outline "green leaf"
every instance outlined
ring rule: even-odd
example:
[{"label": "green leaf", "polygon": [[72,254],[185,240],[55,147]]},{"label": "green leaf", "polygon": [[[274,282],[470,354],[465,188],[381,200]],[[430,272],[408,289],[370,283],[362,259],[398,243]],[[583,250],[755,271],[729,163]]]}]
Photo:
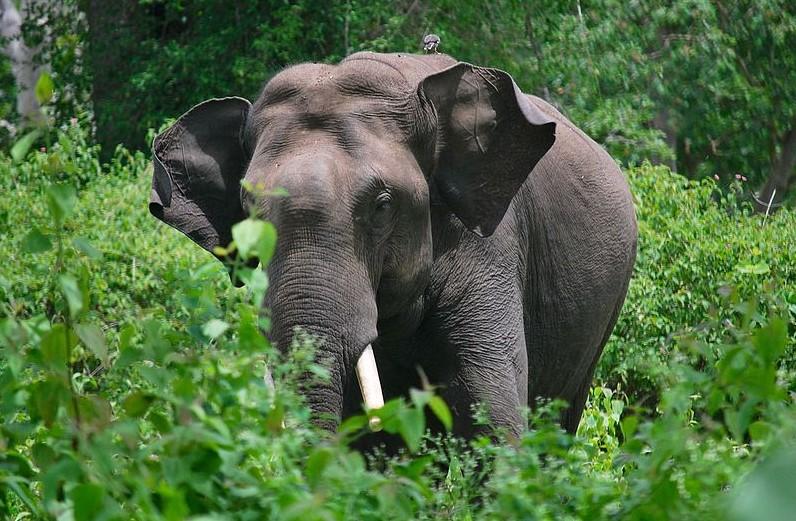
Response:
[{"label": "green leaf", "polygon": [[399,421],[400,422],[399,433],[406,443],[409,450],[413,453],[419,450],[421,441],[425,430],[425,417],[423,409],[415,408],[408,408],[403,411],[401,411]]},{"label": "green leaf", "polygon": [[265,267],[273,254],[276,242],[276,230],[272,224],[261,220],[249,218],[236,224],[232,228],[232,234],[233,240],[242,258],[247,259],[257,256]]},{"label": "green leaf", "polygon": [[796,481],[796,450],[781,448],[775,452],[771,453],[734,487],[730,498],[732,502],[729,509],[731,521],[754,521],[758,520],[775,521],[788,521],[793,519],[793,515],[796,510],[796,496],[793,492],[793,485]]},{"label": "green leaf", "polygon": [[78,324],[74,326],[75,331],[82,342],[102,363],[105,367],[109,367],[108,354],[108,350],[103,333],[98,326],[90,324]]},{"label": "green leaf", "polygon": [[437,418],[438,418],[448,432],[452,429],[453,423],[452,415],[446,403],[441,397],[435,395],[430,398],[428,405]]},{"label": "green leaf", "polygon": [[50,74],[46,72],[42,72],[37,81],[35,88],[35,95],[39,105],[44,105],[50,102],[52,99],[54,91],[54,83]]},{"label": "green leaf", "polygon": [[209,338],[214,340],[218,338],[226,332],[230,327],[228,323],[224,321],[217,319],[212,319],[203,326],[202,330],[203,334]]},{"label": "green leaf", "polygon": [[49,379],[38,382],[31,387],[31,402],[32,407],[42,419],[47,427],[52,426],[58,412],[62,397],[69,393],[62,381],[55,379]]},{"label": "green leaf", "polygon": [[31,465],[27,458],[16,452],[0,453],[0,473],[28,478],[32,478],[35,474]]},{"label": "green leaf", "polygon": [[770,270],[769,265],[765,262],[760,262],[758,263],[741,265],[736,268],[737,271],[741,273],[748,274],[763,275],[769,273]]},{"label": "green leaf", "polygon": [[338,428],[338,433],[346,435],[362,432],[368,424],[368,417],[365,415],[355,415],[343,420]]},{"label": "green leaf", "polygon": [[268,222],[264,222],[264,229],[257,248],[257,254],[264,269],[268,265],[274,253],[277,239],[276,230],[272,223]]},{"label": "green leaf", "polygon": [[764,327],[757,331],[753,338],[753,342],[766,364],[770,365],[776,362],[783,353],[787,345],[788,337],[787,325],[785,321],[779,318],[774,318]]},{"label": "green leaf", "polygon": [[59,373],[65,373],[68,360],[68,354],[71,349],[76,343],[76,339],[74,335],[71,331],[67,331],[63,324],[55,324],[42,338],[40,344],[42,359],[46,367],[53,369]]},{"label": "green leaf", "polygon": [[52,217],[57,226],[61,226],[66,219],[70,216],[73,211],[77,199],[75,188],[67,184],[50,185],[46,190],[48,206]]},{"label": "green leaf", "polygon": [[96,484],[82,484],[73,488],[70,494],[74,507],[74,517],[75,521],[92,521],[98,518],[103,510],[103,504],[105,493],[104,488]]},{"label": "green leaf", "polygon": [[125,398],[122,405],[126,413],[130,416],[137,418],[144,416],[151,405],[154,401],[155,398],[152,394],[140,391],[136,391]]},{"label": "green leaf", "polygon": [[623,436],[627,440],[631,439],[634,435],[637,429],[639,421],[638,416],[634,415],[630,415],[621,420],[621,428]]},{"label": "green leaf", "polygon": [[102,258],[102,252],[93,247],[88,240],[82,237],[77,237],[72,240],[73,246],[79,251],[88,257],[93,260],[98,260]]},{"label": "green leaf", "polygon": [[83,295],[77,280],[69,274],[59,275],[58,279],[62,294],[66,300],[71,316],[74,317],[78,315],[83,309]]},{"label": "green leaf", "polygon": [[62,454],[58,461],[48,468],[41,477],[42,489],[42,494],[45,504],[56,500],[62,488],[64,483],[74,483],[80,480],[83,476],[83,472],[81,467],[71,454]]},{"label": "green leaf", "polygon": [[308,484],[313,488],[317,486],[324,471],[333,460],[334,458],[334,453],[329,447],[318,447],[309,456],[305,465],[305,472]]},{"label": "green leaf", "polygon": [[24,160],[33,145],[42,134],[42,132],[38,129],[34,129],[23,136],[13,145],[10,151],[10,155],[15,163],[18,163]]},{"label": "green leaf", "polygon": [[75,412],[74,405],[76,401],[79,412],[80,425],[86,432],[98,432],[104,429],[110,424],[112,416],[112,409],[110,403],[105,399],[96,395],[90,395],[88,396],[77,396],[75,401],[70,401],[66,403],[66,408],[71,418],[77,420],[78,416]]},{"label": "green leaf", "polygon": [[52,247],[52,243],[49,237],[41,232],[38,228],[34,228],[23,238],[22,245],[22,250],[27,253],[35,254],[50,250]]},{"label": "green leaf", "polygon": [[46,471],[56,460],[56,453],[50,446],[43,443],[35,443],[31,450],[31,454],[36,465],[42,472]]}]

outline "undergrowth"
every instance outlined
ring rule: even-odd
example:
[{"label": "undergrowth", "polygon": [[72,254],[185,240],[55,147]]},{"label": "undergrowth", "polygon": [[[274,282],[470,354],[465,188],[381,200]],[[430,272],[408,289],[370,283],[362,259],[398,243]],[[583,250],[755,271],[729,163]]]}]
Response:
[{"label": "undergrowth", "polygon": [[[561,404],[553,402],[529,414],[529,430],[518,440],[475,439],[471,443],[445,436],[424,436],[426,415],[433,414],[446,424],[448,410],[431,389],[416,390],[408,399],[391,401],[379,414],[385,428],[401,437],[406,448],[396,456],[362,455],[349,446],[367,427],[368,417],[352,417],[334,434],[314,429],[295,381],[307,371],[326,378],[325,369],[313,361],[312,341],[297,338],[289,357],[279,356],[262,335],[258,305],[268,284],[261,270],[248,271],[249,289],[232,289],[223,268],[178,233],[159,224],[146,210],[151,175],[147,157],[118,149],[111,163],[102,166],[78,123],[61,131],[50,150],[32,152],[21,164],[0,155],[0,183],[6,195],[0,207],[3,261],[0,268],[0,516],[6,519],[303,519],[786,519],[796,508],[794,501],[795,437],[793,320],[796,310],[794,213],[784,210],[768,218],[752,214],[731,192],[720,192],[712,181],[689,182],[663,168],[646,165],[627,172],[636,200],[640,232],[639,259],[623,314],[604,355],[577,436],[566,435],[556,424]],[[236,241],[254,248],[274,239],[268,227],[251,221],[236,230]],[[275,377],[275,389],[263,382],[266,365]]]}]

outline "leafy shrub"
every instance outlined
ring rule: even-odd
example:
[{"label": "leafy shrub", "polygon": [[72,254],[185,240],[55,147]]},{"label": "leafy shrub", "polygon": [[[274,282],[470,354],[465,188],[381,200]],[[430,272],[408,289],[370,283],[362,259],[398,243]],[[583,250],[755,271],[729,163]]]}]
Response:
[{"label": "leafy shrub", "polygon": [[[792,215],[784,211],[764,223],[730,197],[719,197],[711,183],[689,183],[662,168],[644,167],[628,172],[636,195],[641,234],[639,264],[622,320],[609,346],[577,436],[566,435],[556,424],[561,404],[551,403],[528,415],[531,428],[517,440],[422,438],[429,409],[445,420],[445,406],[428,390],[414,392],[410,401],[393,401],[378,413],[386,429],[400,435],[408,448],[395,456],[359,454],[349,444],[366,429],[368,417],[352,417],[334,435],[314,429],[296,386],[297,377],[309,370],[322,379],[326,371],[313,362],[311,342],[298,338],[288,359],[276,355],[262,335],[258,306],[267,282],[258,270],[248,273],[255,289],[232,290],[222,267],[176,232],[160,225],[145,211],[151,173],[144,157],[119,150],[117,161],[102,166],[95,148],[64,130],[49,151],[34,153],[18,166],[1,157],[2,181],[14,196],[3,200],[0,225],[7,259],[0,271],[0,516],[15,519],[394,519],[693,519],[785,519],[794,508],[791,481],[796,413],[793,403],[792,274],[786,249],[793,239]],[[54,154],[101,172],[90,178],[42,168]],[[234,234],[242,255],[246,253],[269,228],[249,223]],[[267,365],[275,377],[276,391],[262,380]]]},{"label": "leafy shrub", "polygon": [[[753,320],[759,323],[774,309],[783,312],[791,322],[796,314],[796,213],[780,212],[772,216],[754,215],[749,206],[739,201],[740,182],[729,192],[720,191],[715,180],[690,181],[669,171],[666,167],[645,165],[627,171],[635,199],[639,230],[638,256],[626,303],[612,337],[598,366],[597,379],[612,388],[620,386],[629,394],[652,405],[671,379],[670,363],[691,355],[678,348],[677,337],[688,332],[704,340],[717,341],[716,331],[702,326],[714,320],[724,321],[728,327],[737,327],[736,307],[742,302],[758,300],[761,305]],[[794,352],[790,350],[782,362],[791,369],[795,367]]]}]

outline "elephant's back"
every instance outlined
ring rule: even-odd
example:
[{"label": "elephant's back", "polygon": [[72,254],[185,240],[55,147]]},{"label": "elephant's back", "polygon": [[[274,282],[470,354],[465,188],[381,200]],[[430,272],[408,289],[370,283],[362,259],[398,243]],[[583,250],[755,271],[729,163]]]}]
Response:
[{"label": "elephant's back", "polygon": [[[547,232],[565,237],[577,237],[582,249],[588,246],[593,250],[612,250],[618,255],[623,252],[624,261],[616,259],[620,264],[633,263],[637,233],[635,214],[631,192],[623,173],[616,162],[604,149],[547,102],[534,96],[528,96],[535,105],[556,122],[556,138],[555,143],[530,174],[522,190],[523,195],[528,198],[526,207],[530,210],[528,226],[540,233]],[[588,259],[592,256],[585,253],[578,258]]]},{"label": "elephant's back", "polygon": [[637,232],[632,196],[622,171],[606,151],[549,104],[530,95],[531,102],[557,122],[556,140],[553,146],[535,167],[515,200],[517,223],[527,239],[526,286],[526,332],[529,361],[530,392],[537,395],[569,397],[578,392],[576,388],[590,372],[612,328],[625,296],[635,260]]}]

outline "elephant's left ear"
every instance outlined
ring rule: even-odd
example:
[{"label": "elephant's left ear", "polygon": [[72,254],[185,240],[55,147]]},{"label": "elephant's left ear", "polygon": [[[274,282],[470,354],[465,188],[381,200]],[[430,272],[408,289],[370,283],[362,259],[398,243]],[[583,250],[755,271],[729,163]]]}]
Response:
[{"label": "elephant's left ear", "polygon": [[468,229],[483,237],[491,235],[501,221],[513,198],[536,164],[555,142],[555,123],[531,103],[506,72],[460,63],[424,79],[419,86],[420,96],[425,96],[434,106],[438,120],[438,157],[433,177],[441,196]]}]

